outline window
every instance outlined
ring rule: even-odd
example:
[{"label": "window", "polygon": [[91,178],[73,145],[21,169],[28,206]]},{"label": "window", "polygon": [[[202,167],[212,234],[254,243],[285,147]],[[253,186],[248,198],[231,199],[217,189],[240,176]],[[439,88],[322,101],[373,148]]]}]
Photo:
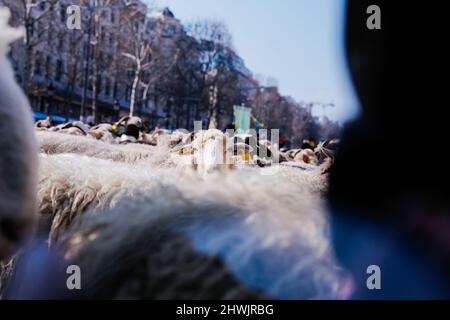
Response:
[{"label": "window", "polygon": [[131,92],[131,88],[130,85],[128,85],[126,86],[125,97],[126,101],[129,101],[130,99]]},{"label": "window", "polygon": [[98,75],[97,78],[97,92],[101,92],[102,90],[101,91],[102,87],[102,79],[101,75]]},{"label": "window", "polygon": [[55,79],[58,81],[61,81],[63,69],[63,62],[61,60],[57,60],[56,71]]},{"label": "window", "polygon": [[118,89],[118,85],[117,82],[114,82],[113,93],[113,97],[116,98],[117,96]]},{"label": "window", "polygon": [[57,35],[55,39],[55,44],[57,49],[60,50],[62,45],[62,39]]},{"label": "window", "polygon": [[45,36],[45,31],[44,33],[45,27],[44,23],[41,19],[38,23],[37,29],[38,31],[37,30],[38,36],[38,38],[41,39]]},{"label": "window", "polygon": [[49,77],[51,76],[51,58],[52,57],[48,56],[46,58],[45,68],[46,76]]},{"label": "window", "polygon": [[41,60],[39,55],[35,62],[35,74],[40,76],[41,74]]},{"label": "window", "polygon": [[110,82],[108,79],[105,84],[105,94],[106,96],[110,96]]},{"label": "window", "polygon": [[63,37],[63,48],[69,48],[70,44],[71,44],[71,40],[67,37]]},{"label": "window", "polygon": [[60,12],[61,23],[65,23],[66,19],[66,11],[64,7],[62,6],[61,5]]},{"label": "window", "polygon": [[48,44],[51,45],[53,40],[53,31],[51,27],[50,27],[47,32],[48,34]]},{"label": "window", "polygon": [[78,78],[78,87],[80,88],[84,88],[84,73],[83,73],[79,75]]}]

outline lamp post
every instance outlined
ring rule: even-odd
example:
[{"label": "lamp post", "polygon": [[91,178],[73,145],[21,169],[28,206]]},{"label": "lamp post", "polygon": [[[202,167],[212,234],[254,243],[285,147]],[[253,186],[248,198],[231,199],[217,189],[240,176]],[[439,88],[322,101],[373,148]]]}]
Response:
[{"label": "lamp post", "polygon": [[84,78],[83,93],[83,97],[81,98],[80,121],[83,122],[84,118],[84,114],[86,107],[87,90],[88,86],[89,78],[89,65],[91,56],[90,53],[90,48],[92,33],[92,18],[94,10],[92,6],[89,3],[87,7],[89,13],[88,30],[88,37],[85,48],[85,59],[86,63],[84,67]]},{"label": "lamp post", "polygon": [[120,108],[119,101],[116,99],[114,99],[113,105],[113,109],[116,113],[117,117],[117,119],[120,119]]},{"label": "lamp post", "polygon": [[85,61],[86,61],[84,73],[84,83],[82,99],[80,113],[80,121],[82,121],[83,123],[84,117],[86,104],[87,94],[89,75],[90,53],[90,46],[92,34],[92,27],[93,7],[89,4],[88,6],[89,14],[88,29],[88,33],[87,31],[88,37],[87,42],[85,48]]},{"label": "lamp post", "polygon": [[50,81],[50,82],[47,88],[47,103],[45,107],[45,114],[49,115],[49,104],[50,104],[52,99],[54,95],[54,90],[53,81]]}]

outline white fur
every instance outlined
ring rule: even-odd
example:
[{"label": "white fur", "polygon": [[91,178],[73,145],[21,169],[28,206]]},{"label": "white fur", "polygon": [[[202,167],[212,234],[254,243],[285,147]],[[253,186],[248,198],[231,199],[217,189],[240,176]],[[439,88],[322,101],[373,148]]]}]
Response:
[{"label": "white fur", "polygon": [[[82,266],[85,276],[95,282],[95,275],[101,273],[100,269],[112,267],[109,260],[114,252],[124,252],[113,261],[117,266],[125,264],[128,255],[134,259],[135,251],[127,248],[126,243],[145,244],[149,232],[164,232],[159,229],[161,223],[174,232],[190,240],[198,255],[220,257],[239,282],[250,288],[276,298],[332,298],[338,296],[340,285],[340,270],[333,260],[328,234],[327,220],[321,199],[321,192],[325,187],[325,180],[319,171],[305,171],[294,168],[280,168],[277,175],[262,175],[260,171],[252,168],[234,171],[214,172],[205,180],[200,178],[197,172],[155,168],[97,159],[75,155],[42,156],[41,179],[39,194],[41,213],[55,215],[52,224],[52,235],[55,241],[68,230],[71,235],[63,244],[67,259],[74,260]],[[168,264],[160,268],[176,268]]]},{"label": "white fur", "polygon": [[114,145],[105,142],[82,136],[77,136],[52,132],[40,131],[36,131],[36,135],[39,142],[41,152],[48,155],[57,154],[72,153],[101,159],[117,161],[121,162],[134,163],[160,164],[162,165],[169,159],[168,150],[147,145],[136,144]]},{"label": "white fur", "polygon": [[[113,209],[102,212],[94,211],[81,219],[81,225],[73,230],[72,234],[66,242],[67,257],[82,265],[88,278],[109,267],[109,253],[122,251],[125,242],[145,243],[148,233],[161,232],[161,223],[172,232],[185,236],[199,253],[208,256],[221,258],[235,277],[249,288],[262,291],[267,296],[281,299],[320,298],[335,298],[339,296],[341,271],[334,261],[330,247],[327,221],[320,197],[293,183],[280,180],[273,176],[261,176],[253,170],[241,172],[215,173],[207,180],[199,180],[188,176],[176,179],[168,174],[157,184],[132,200],[124,199]],[[126,263],[127,257],[134,257],[134,252],[131,248],[115,264]],[[175,285],[168,280],[167,286]]]}]

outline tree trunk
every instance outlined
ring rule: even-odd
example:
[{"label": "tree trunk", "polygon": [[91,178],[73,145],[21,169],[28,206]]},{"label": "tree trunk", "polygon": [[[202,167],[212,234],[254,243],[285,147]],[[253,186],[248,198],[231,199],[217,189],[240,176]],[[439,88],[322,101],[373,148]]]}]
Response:
[{"label": "tree trunk", "polygon": [[170,121],[171,123],[172,116],[171,111],[172,113],[172,103],[169,99],[166,103],[167,103],[167,112],[166,125],[166,129],[170,129],[169,128],[171,124]]},{"label": "tree trunk", "polygon": [[217,111],[215,107],[212,110],[211,114],[209,118],[209,129],[217,129],[218,124],[217,121]]},{"label": "tree trunk", "polygon": [[92,109],[94,121],[96,125],[98,122],[98,109],[97,105],[98,87],[98,55],[97,57],[98,52],[97,48],[99,44],[99,14],[95,12],[94,17],[94,38],[95,44],[93,47],[93,55],[92,53],[93,59],[92,58],[93,66],[93,72],[92,103]]},{"label": "tree trunk", "polygon": [[140,67],[139,65],[136,67],[134,79],[133,81],[131,94],[130,101],[130,116],[134,116],[135,114],[136,95],[136,91],[139,80],[140,74]]},{"label": "tree trunk", "polygon": [[[93,72],[92,91],[92,115],[94,119],[95,125],[97,122],[97,116],[98,118],[97,109],[97,104],[98,82],[97,84],[98,77],[97,73],[98,73],[97,63],[95,57],[93,60]],[[96,55],[96,49],[95,45],[93,49],[94,53],[94,58]]]},{"label": "tree trunk", "polygon": [[26,95],[26,96],[30,97],[30,87],[31,69],[31,64],[33,60],[32,47],[31,42],[30,44],[31,39],[31,35],[30,30],[32,22],[30,17],[26,17],[25,24],[26,31],[25,36],[25,62],[23,67],[22,82],[23,88]]},{"label": "tree trunk", "polygon": [[183,107],[180,101],[178,99],[176,106],[176,112],[175,125],[176,129],[179,129],[180,125],[179,124],[180,120],[180,116],[182,108]]},{"label": "tree trunk", "polygon": [[218,125],[217,118],[218,114],[217,105],[217,99],[218,89],[216,84],[210,92],[210,103],[211,107],[210,112],[208,129],[217,129]]},{"label": "tree trunk", "polygon": [[191,103],[188,103],[187,107],[186,118],[186,130],[190,130],[191,113]]}]

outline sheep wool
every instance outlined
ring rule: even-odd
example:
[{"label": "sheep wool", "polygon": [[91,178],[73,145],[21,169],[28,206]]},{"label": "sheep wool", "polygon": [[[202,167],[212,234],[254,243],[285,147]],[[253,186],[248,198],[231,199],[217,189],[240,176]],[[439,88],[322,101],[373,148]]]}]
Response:
[{"label": "sheep wool", "polygon": [[162,148],[157,148],[152,146],[136,144],[114,145],[83,136],[78,136],[45,131],[36,131],[36,135],[39,142],[40,152],[48,155],[70,153],[78,154],[100,159],[111,160],[121,162],[133,163],[144,162],[148,164],[155,163],[163,163],[168,157],[168,151]]},{"label": "sheep wool", "polygon": [[[201,179],[201,173],[194,171],[180,173],[165,169],[144,172],[143,168],[110,161],[107,169],[99,171],[106,163],[77,155],[44,156],[42,163],[49,160],[42,172],[40,190],[41,209],[60,212],[52,227],[57,231],[61,226],[60,220],[65,219],[67,223],[54,242],[65,254],[65,258],[81,267],[88,286],[87,291],[97,297],[110,298],[133,298],[154,297],[163,299],[186,297],[216,298],[241,297],[250,292],[256,296],[284,299],[329,299],[339,297],[342,284],[342,271],[335,261],[330,244],[327,217],[319,187],[306,187],[302,184],[321,181],[312,177],[313,173],[291,168],[290,174],[297,174],[296,182],[283,179],[276,175],[264,175],[253,169],[212,173],[207,179]],[[212,290],[211,284],[218,288],[229,288],[225,291]],[[67,198],[58,200],[51,197],[57,194]],[[125,175],[130,178],[120,181]]]}]

